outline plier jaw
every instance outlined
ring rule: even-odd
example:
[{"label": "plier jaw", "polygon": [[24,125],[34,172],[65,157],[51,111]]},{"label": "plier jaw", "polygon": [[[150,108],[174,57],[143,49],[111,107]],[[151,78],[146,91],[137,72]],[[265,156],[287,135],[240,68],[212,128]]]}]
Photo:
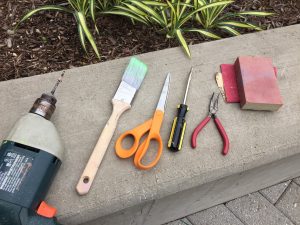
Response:
[{"label": "plier jaw", "polygon": [[218,93],[218,94],[214,92],[211,98],[209,109],[209,116],[211,117],[215,117],[218,110],[218,104],[220,93]]}]

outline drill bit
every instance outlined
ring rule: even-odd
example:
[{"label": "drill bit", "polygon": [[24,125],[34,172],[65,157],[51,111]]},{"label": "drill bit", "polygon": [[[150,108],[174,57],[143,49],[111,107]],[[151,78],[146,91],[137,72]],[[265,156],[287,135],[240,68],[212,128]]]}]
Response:
[{"label": "drill bit", "polygon": [[53,96],[58,86],[62,81],[63,77],[65,73],[65,71],[63,71],[61,75],[58,79],[56,83],[51,92],[51,93]]},{"label": "drill bit", "polygon": [[58,86],[62,81],[65,71],[63,71],[60,77],[59,77],[52,90],[50,93],[43,93],[40,98],[36,99],[31,109],[30,108],[30,113],[33,113],[41,116],[48,120],[49,120],[54,112],[56,107],[55,105],[57,101],[56,96],[55,98],[54,94]]}]

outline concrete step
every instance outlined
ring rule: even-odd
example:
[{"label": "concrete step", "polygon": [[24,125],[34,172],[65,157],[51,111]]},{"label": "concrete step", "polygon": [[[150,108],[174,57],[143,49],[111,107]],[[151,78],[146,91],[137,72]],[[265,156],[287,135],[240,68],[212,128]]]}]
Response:
[{"label": "concrete step", "polygon": [[271,204],[275,204],[279,199],[284,192],[290,183],[292,181],[290,180],[285,182],[269,187],[259,191]]},{"label": "concrete step", "polygon": [[264,224],[273,225],[283,224],[288,225],[294,225],[291,220],[290,220],[280,211],[266,199],[258,192],[233,200],[227,203],[226,207],[246,225],[266,225]]},{"label": "concrete step", "polygon": [[[267,224],[299,224],[293,221],[299,221],[300,217],[300,212],[298,207],[299,203],[299,186],[298,186],[290,180],[261,190],[252,194],[249,194],[233,200],[196,213],[172,222],[163,225],[223,225],[227,224],[234,225]],[[298,179],[300,178],[295,178],[294,181]]]},{"label": "concrete step", "polygon": [[300,186],[297,184],[292,182],[290,186],[288,188],[283,195],[276,204],[275,206],[287,216],[294,224],[299,225],[300,223]]},{"label": "concrete step", "polygon": [[[299,77],[300,65],[300,25],[283,28],[191,46],[193,56],[191,60],[187,59],[179,47],[137,56],[149,65],[149,72],[133,103],[133,108],[121,117],[117,130],[94,182],[91,192],[85,196],[78,196],[75,191],[75,187],[101,131],[111,112],[111,101],[129,59],[125,58],[66,71],[65,80],[57,92],[58,102],[53,121],[61,134],[66,150],[66,157],[47,198],[48,202],[58,208],[58,219],[65,224],[107,225],[132,224],[159,225],[185,216],[300,175],[300,120]],[[222,141],[213,123],[209,124],[202,132],[198,139],[198,149],[192,150],[190,146],[190,136],[194,128],[207,114],[207,109],[210,97],[213,91],[217,90],[214,79],[214,73],[219,70],[220,63],[233,63],[238,55],[262,55],[272,57],[279,70],[278,81],[285,104],[277,113],[242,111],[237,104],[226,104],[220,101],[219,117],[225,127],[231,142],[230,154],[225,157],[221,155]],[[183,151],[175,154],[165,149],[159,164],[151,171],[140,171],[134,168],[131,160],[120,160],[114,153],[114,142],[121,133],[150,118],[155,108],[166,72],[171,72],[172,76],[171,89],[161,134],[166,145],[173,118],[176,112],[176,107],[183,99],[186,78],[191,66],[194,66],[194,75],[188,100],[190,111],[187,117],[188,123]],[[3,118],[1,122],[0,138],[4,139],[15,121],[30,108],[33,101],[45,90],[50,90],[60,72],[0,83],[0,114]]]},{"label": "concrete step", "polygon": [[187,217],[187,218],[192,224],[193,225],[244,225],[225,205],[221,204],[205,210],[194,214]]}]

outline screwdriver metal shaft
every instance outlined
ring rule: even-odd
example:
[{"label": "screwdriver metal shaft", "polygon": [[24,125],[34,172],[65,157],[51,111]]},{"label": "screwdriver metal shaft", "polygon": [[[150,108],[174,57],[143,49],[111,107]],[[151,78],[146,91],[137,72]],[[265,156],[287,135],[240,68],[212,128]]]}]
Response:
[{"label": "screwdriver metal shaft", "polygon": [[192,79],[193,67],[192,67],[188,78],[183,104],[178,105],[178,109],[177,116],[173,121],[172,129],[170,135],[168,143],[168,148],[172,151],[176,152],[181,150],[186,127],[186,122],[185,117],[189,109],[186,103],[187,98],[189,90],[191,79]]},{"label": "screwdriver metal shaft", "polygon": [[192,67],[190,72],[187,84],[184,98],[183,104],[186,104],[187,97],[189,89],[192,76],[193,71],[193,67]]}]

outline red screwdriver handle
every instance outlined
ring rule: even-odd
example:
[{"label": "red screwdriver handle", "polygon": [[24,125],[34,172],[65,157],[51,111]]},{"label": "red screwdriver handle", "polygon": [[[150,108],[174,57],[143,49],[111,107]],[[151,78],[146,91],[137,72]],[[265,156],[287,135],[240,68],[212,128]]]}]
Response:
[{"label": "red screwdriver handle", "polygon": [[192,135],[191,143],[192,147],[192,148],[196,148],[197,142],[197,137],[199,133],[206,125],[211,119],[211,117],[209,116],[205,118],[195,129]]},{"label": "red screwdriver handle", "polygon": [[220,121],[216,116],[215,119],[215,123],[219,132],[220,133],[223,140],[223,152],[222,150],[223,155],[227,155],[229,150],[229,139],[227,135],[225,130]]}]

